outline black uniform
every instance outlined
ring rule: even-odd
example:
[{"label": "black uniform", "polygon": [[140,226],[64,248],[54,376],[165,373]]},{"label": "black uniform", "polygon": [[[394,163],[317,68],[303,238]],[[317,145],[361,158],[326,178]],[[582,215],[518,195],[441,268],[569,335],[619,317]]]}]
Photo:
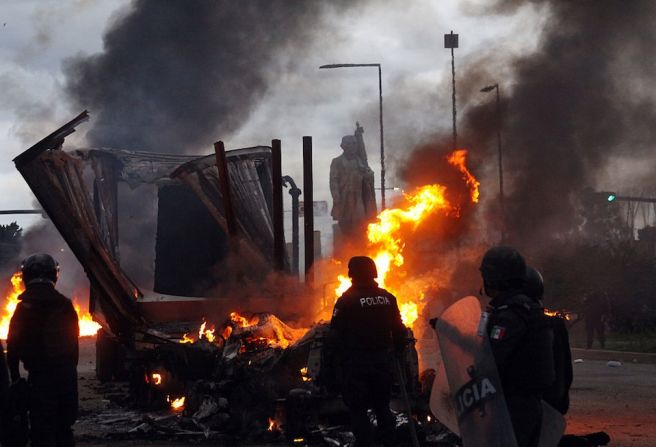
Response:
[{"label": "black uniform", "polygon": [[535,300],[516,292],[505,292],[493,299],[488,310],[490,314],[488,329],[491,347],[494,355],[508,408],[519,447],[535,447],[539,441],[542,412],[541,401],[543,394],[552,384],[555,378],[553,350],[553,332],[551,325],[542,308]]},{"label": "black uniform", "polygon": [[358,446],[368,446],[372,445],[372,434],[367,412],[372,407],[376,415],[380,432],[387,441],[391,443],[394,426],[394,420],[389,407],[391,389],[393,382],[394,355],[403,348],[405,340],[405,328],[401,320],[396,298],[372,280],[361,283],[356,283],[339,298],[335,305],[331,325],[329,343],[336,352],[342,369],[342,393],[345,403],[351,411],[353,428]]},{"label": "black uniform", "polygon": [[[4,349],[1,341],[0,343],[0,415],[4,415],[6,411],[9,392],[9,377]],[[0,420],[0,442],[5,439],[5,435],[7,430],[5,420]]]},{"label": "black uniform", "polygon": [[7,345],[7,358],[12,382],[19,379],[19,361],[23,362],[24,368],[28,371],[31,442],[32,447],[51,446],[74,446],[74,441],[71,427],[77,418],[78,403],[77,376],[77,366],[79,354],[78,342],[79,330],[77,314],[70,300],[55,290],[54,284],[46,282],[28,284],[26,291],[19,297],[20,301],[10,323]]},{"label": "black uniform", "polygon": [[562,414],[565,415],[569,408],[569,392],[573,379],[573,371],[571,353],[569,342],[568,330],[566,326],[565,319],[559,316],[550,316],[548,319],[553,330],[554,338],[553,348],[554,358],[555,379],[552,385],[543,393],[543,400],[552,406]]}]

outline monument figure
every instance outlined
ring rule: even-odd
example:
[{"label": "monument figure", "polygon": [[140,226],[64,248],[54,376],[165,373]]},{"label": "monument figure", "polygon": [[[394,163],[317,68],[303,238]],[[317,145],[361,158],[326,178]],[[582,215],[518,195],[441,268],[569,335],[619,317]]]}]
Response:
[{"label": "monument figure", "polygon": [[368,164],[363,137],[364,130],[357,122],[354,135],[347,135],[342,138],[341,145],[343,153],[332,160],[330,171],[330,189],[333,200],[332,217],[337,221],[342,234],[349,235],[364,229],[365,222],[374,218],[377,212],[376,205],[374,183],[374,173]]}]

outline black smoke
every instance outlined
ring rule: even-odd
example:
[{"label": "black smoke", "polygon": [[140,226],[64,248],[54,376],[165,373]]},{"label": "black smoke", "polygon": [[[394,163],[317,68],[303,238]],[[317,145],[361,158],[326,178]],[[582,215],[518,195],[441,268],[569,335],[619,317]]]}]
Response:
[{"label": "black smoke", "polygon": [[[67,62],[65,69],[68,95],[75,107],[89,109],[93,115],[92,127],[87,136],[91,145],[172,153],[199,152],[199,147],[211,149],[211,143],[237,130],[247,120],[252,109],[278,75],[297,63],[301,63],[310,43],[323,38],[322,31],[330,12],[339,12],[351,3],[347,1],[327,2],[316,0],[252,0],[246,1],[214,0],[173,1],[134,0],[129,9],[115,19],[104,36],[104,52],[90,56],[79,56]],[[331,45],[327,38],[324,45]]]},{"label": "black smoke", "polygon": [[[563,239],[574,236],[581,223],[577,209],[580,192],[588,186],[595,187],[606,169],[620,169],[608,164],[620,157],[644,158],[647,163],[654,163],[654,157],[650,152],[656,143],[654,98],[645,87],[647,79],[654,79],[656,67],[650,55],[656,43],[653,24],[656,17],[656,3],[647,0],[626,2],[618,0],[568,2],[543,0],[534,2],[547,17],[536,52],[513,60],[513,80],[502,88],[502,115],[507,186],[507,223],[511,241],[525,247],[557,239]],[[470,108],[463,119],[467,138],[474,148],[488,146],[496,148],[494,106],[492,102],[481,106]],[[497,3],[494,13],[507,13],[526,2],[504,1]],[[497,156],[491,150],[487,157]]]},{"label": "black smoke", "polygon": [[[67,97],[75,108],[90,110],[92,118],[87,140],[92,147],[109,147],[165,153],[186,153],[201,154],[211,152],[213,141],[227,138],[247,122],[253,109],[282,74],[303,63],[308,51],[333,44],[327,25],[331,19],[355,7],[347,0],[327,2],[316,0],[195,0],[181,1],[135,0],[121,14],[114,17],[103,37],[103,50],[99,54],[78,56],[67,61],[64,67]],[[119,219],[122,266],[140,286],[152,287],[156,209],[154,191],[130,190],[123,188],[120,193]]]}]

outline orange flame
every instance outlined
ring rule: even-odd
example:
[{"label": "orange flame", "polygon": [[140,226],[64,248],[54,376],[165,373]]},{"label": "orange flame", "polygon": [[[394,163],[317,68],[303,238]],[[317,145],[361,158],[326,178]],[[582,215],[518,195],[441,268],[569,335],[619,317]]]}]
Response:
[{"label": "orange flame", "polygon": [[[409,227],[413,230],[428,216],[434,212],[441,211],[448,214],[455,210],[445,197],[446,187],[435,184],[418,188],[413,195],[405,195],[408,205],[404,208],[396,208],[383,210],[377,217],[377,222],[369,224],[367,233],[370,249],[374,251],[373,257],[378,273],[378,280],[380,287],[387,288],[394,293],[386,283],[386,278],[390,270],[394,267],[401,267],[404,263],[403,251],[404,243],[401,238],[401,229]],[[412,300],[408,300],[400,303],[401,318],[406,326],[411,326],[418,317],[419,311],[418,305]],[[340,284],[335,292],[338,297],[351,285],[350,278],[340,275],[338,279]]]},{"label": "orange flame", "polygon": [[102,326],[98,323],[94,321],[90,313],[82,311],[79,305],[74,302],[74,307],[78,315],[78,319],[80,336],[95,336],[99,330]]},{"label": "orange flame", "polygon": [[198,337],[194,338],[187,333],[184,333],[182,337],[178,342],[183,344],[188,343],[194,343],[198,340],[206,339],[208,342],[212,343],[216,340],[215,332],[215,328],[207,329],[207,322],[203,320],[203,321],[199,328],[198,333]]},{"label": "orange flame", "polygon": [[568,321],[572,319],[571,315],[567,312],[561,310],[557,310],[553,311],[546,308],[545,307],[543,311],[545,315],[550,316],[556,316],[562,318],[563,318]]},{"label": "orange flame", "polygon": [[185,400],[184,396],[177,398],[172,399],[167,394],[167,402],[169,402],[171,410],[176,411],[176,412],[181,411],[184,409]]},{"label": "orange flame", "polygon": [[[442,185],[434,184],[420,187],[411,194],[404,194],[406,203],[403,207],[382,210],[377,217],[376,221],[368,225],[367,232],[369,256],[373,258],[377,268],[379,285],[397,296],[402,320],[406,326],[411,327],[418,317],[421,311],[423,298],[423,291],[417,291],[417,296],[400,296],[389,282],[388,274],[393,269],[400,269],[404,264],[405,260],[403,254],[405,243],[402,235],[408,231],[415,231],[422,222],[429,216],[439,212],[447,216],[452,215],[457,216],[460,208],[452,204],[446,197],[447,188]],[[447,161],[461,172],[466,183],[470,187],[471,193],[470,199],[474,203],[478,203],[480,182],[470,173],[466,166],[467,150],[456,150],[447,157]],[[340,296],[351,286],[350,278],[339,274],[338,279],[339,284],[335,291],[336,298]]]},{"label": "orange flame", "polygon": [[18,298],[25,289],[22,282],[22,277],[20,271],[12,275],[11,279],[12,289],[7,296],[3,314],[0,320],[0,339],[6,340],[8,335],[9,325],[11,318],[13,315],[19,302]]},{"label": "orange flame", "polygon": [[189,337],[187,333],[185,333],[184,335],[183,333],[182,339],[178,342],[181,343],[194,343],[195,340]]},{"label": "orange flame", "polygon": [[[19,302],[18,298],[25,290],[21,274],[22,273],[18,272],[12,275],[11,279],[12,289],[6,297],[3,313],[0,319],[0,339],[6,340],[8,335],[10,321],[14,313]],[[72,299],[76,313],[78,314],[80,337],[89,336],[95,336],[101,327],[101,325],[95,321],[89,312],[82,310],[75,297]]]},{"label": "orange flame", "polygon": [[456,167],[460,170],[467,185],[470,186],[471,192],[471,201],[474,203],[478,203],[479,197],[479,190],[480,182],[471,174],[466,165],[467,150],[463,149],[453,151],[447,158],[448,163]]},{"label": "orange flame", "polygon": [[214,334],[215,330],[214,328],[210,329],[206,329],[207,324],[204,320],[200,327],[199,332],[199,339],[203,339],[204,337],[209,343],[214,342],[215,338]]},{"label": "orange flame", "polygon": [[308,382],[312,381],[312,379],[308,374],[308,367],[304,367],[299,370],[301,375],[301,376],[303,382]]},{"label": "orange flame", "polygon": [[227,325],[222,332],[222,334],[221,335],[224,340],[227,340],[231,335],[233,331],[233,330],[232,326]]},{"label": "orange flame", "polygon": [[259,317],[256,315],[249,319],[242,316],[236,312],[231,312],[230,317],[231,321],[239,327],[244,328],[253,326],[257,325],[259,321]]},{"label": "orange flame", "polygon": [[275,420],[271,418],[268,418],[268,426],[267,430],[269,431],[273,431],[278,429],[277,424]]}]

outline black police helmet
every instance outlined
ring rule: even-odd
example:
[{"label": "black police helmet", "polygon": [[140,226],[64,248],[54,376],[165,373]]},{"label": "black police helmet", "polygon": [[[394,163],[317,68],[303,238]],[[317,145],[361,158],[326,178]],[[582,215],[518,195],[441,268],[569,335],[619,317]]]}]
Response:
[{"label": "black police helmet", "polygon": [[375,263],[370,257],[364,256],[356,256],[351,258],[348,264],[348,276],[355,280],[368,280],[376,278],[378,275]]},{"label": "black police helmet", "polygon": [[524,259],[516,249],[506,246],[496,246],[491,248],[485,253],[480,266],[480,270],[485,282],[518,281],[524,281],[526,278],[526,263]]},{"label": "black police helmet", "polygon": [[544,294],[544,284],[542,275],[539,271],[532,267],[528,266],[526,274],[526,281],[524,285],[524,292],[528,297],[536,299],[541,300]]},{"label": "black police helmet", "polygon": [[59,275],[59,264],[55,261],[53,257],[48,254],[42,253],[31,255],[24,260],[21,265],[23,283],[27,285],[34,282],[49,282],[56,283]]}]

